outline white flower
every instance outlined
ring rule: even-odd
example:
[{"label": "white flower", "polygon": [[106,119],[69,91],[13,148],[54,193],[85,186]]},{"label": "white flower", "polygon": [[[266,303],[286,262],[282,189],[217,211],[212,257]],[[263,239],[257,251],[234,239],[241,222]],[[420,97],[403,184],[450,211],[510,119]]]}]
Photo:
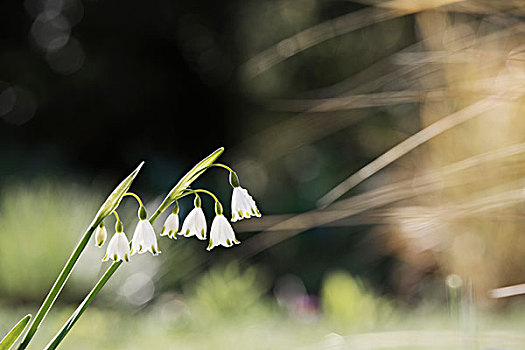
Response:
[{"label": "white flower", "polygon": [[101,247],[103,245],[107,238],[107,232],[105,227],[103,223],[98,226],[97,227],[94,232],[95,243],[97,247]]},{"label": "white flower", "polygon": [[258,209],[254,200],[250,195],[247,190],[239,186],[238,187],[234,187],[232,195],[231,206],[232,213],[232,217],[231,221],[235,222],[244,218],[249,218],[252,216],[261,217],[261,213]]},{"label": "white flower", "polygon": [[230,247],[234,244],[238,244],[241,242],[236,239],[235,234],[231,225],[225,217],[224,215],[220,214],[215,217],[212,223],[210,234],[210,240],[209,244],[207,248],[208,251],[212,249],[216,246],[221,245],[225,247]]},{"label": "white flower", "polygon": [[129,262],[130,256],[130,252],[129,243],[127,238],[124,232],[116,232],[113,236],[108,245],[107,251],[105,257],[104,255],[103,261],[106,261],[110,259],[114,260],[115,262],[123,260],[124,261]]},{"label": "white flower", "polygon": [[206,240],[206,236],[207,226],[205,216],[203,210],[199,207],[195,207],[187,216],[184,221],[179,235],[183,235],[186,237],[194,236],[194,234],[198,238],[202,240]]},{"label": "white flower", "polygon": [[139,221],[135,230],[132,241],[132,247],[131,256],[137,253],[142,254],[149,251],[155,256],[161,253],[159,250],[155,233],[153,227],[149,221],[144,219]]},{"label": "white flower", "polygon": [[160,236],[166,236],[166,234],[169,238],[176,239],[176,234],[178,233],[179,227],[179,218],[177,214],[171,213],[167,218],[162,229]]}]

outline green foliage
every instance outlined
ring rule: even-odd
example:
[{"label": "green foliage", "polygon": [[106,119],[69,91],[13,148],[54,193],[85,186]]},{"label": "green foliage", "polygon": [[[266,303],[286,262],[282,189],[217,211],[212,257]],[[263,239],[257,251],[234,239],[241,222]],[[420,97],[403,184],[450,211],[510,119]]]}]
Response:
[{"label": "green foliage", "polygon": [[268,288],[267,280],[262,272],[253,267],[242,269],[236,261],[224,266],[215,267],[202,276],[200,280],[193,285],[187,288],[185,292],[188,298],[189,309],[195,317],[201,320],[213,320],[219,318],[237,317],[237,316],[260,312],[265,306],[262,297]]},{"label": "green foliage", "polygon": [[324,281],[321,293],[322,306],[324,314],[327,320],[337,327],[350,328],[358,328],[367,327],[373,325],[378,321],[386,317],[390,314],[391,310],[388,304],[383,300],[375,296],[365,288],[361,281],[354,278],[348,273],[344,271],[337,271],[329,274]]},{"label": "green foliage", "polygon": [[31,317],[30,313],[20,320],[0,342],[0,350],[9,350],[16,341],[19,338],[26,326],[29,322],[31,318]]},{"label": "green foliage", "polygon": [[[101,199],[91,191],[79,187],[53,183],[48,181],[36,181],[28,184],[5,186],[0,196],[0,295],[7,299],[28,300],[41,300],[43,292],[48,290],[75,243],[92,218],[97,206]],[[94,270],[90,277],[98,272]]]}]

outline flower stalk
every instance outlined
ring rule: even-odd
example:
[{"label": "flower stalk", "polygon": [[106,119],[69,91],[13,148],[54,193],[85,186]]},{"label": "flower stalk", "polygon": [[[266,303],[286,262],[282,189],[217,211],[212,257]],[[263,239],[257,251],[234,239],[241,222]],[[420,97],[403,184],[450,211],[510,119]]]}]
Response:
[{"label": "flower stalk", "polygon": [[[214,162],[222,153],[224,149],[219,148],[192,168],[171,190],[150,218],[139,196],[128,191],[142,164],[115,189],[99,210],[92,223],[80,240],[58,277],[37,314],[18,350],[22,350],[26,348],[66,283],[75,265],[91,237],[95,231],[95,242],[98,247],[102,246],[107,237],[107,232],[102,221],[113,212],[116,218],[115,232],[108,245],[106,255],[102,261],[111,259],[113,262],[68,320],[45,348],[47,350],[56,349],[100,291],[124,261],[128,262],[133,254],[140,254],[150,251],[154,256],[160,254],[155,231],[152,225],[157,219],[171,204],[175,203],[173,210],[166,220],[160,235],[175,238],[176,233],[187,237],[195,235],[202,240],[206,239],[207,225],[199,193],[207,194],[214,199],[216,215],[211,225],[210,240],[207,251],[219,245],[229,247],[240,243],[237,239],[230,223],[224,216],[224,209],[218,198],[210,191],[203,189],[191,189],[190,185],[209,168],[215,166],[225,168],[230,172],[229,181],[233,189],[232,204],[232,221],[261,215],[254,200],[240,184],[237,174],[228,166]],[[131,241],[128,240],[123,230],[123,224],[120,220],[116,210],[124,196],[131,196],[135,198],[139,205],[137,213],[139,220]],[[194,207],[184,220],[181,231],[179,231],[179,211],[178,200],[190,194],[195,196]]]}]

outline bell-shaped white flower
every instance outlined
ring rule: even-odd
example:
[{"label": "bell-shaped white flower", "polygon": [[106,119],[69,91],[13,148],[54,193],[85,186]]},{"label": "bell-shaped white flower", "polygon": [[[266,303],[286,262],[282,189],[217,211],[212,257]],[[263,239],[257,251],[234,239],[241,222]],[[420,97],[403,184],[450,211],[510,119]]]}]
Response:
[{"label": "bell-shaped white flower", "polygon": [[206,238],[207,225],[204,213],[200,206],[192,209],[185,219],[183,223],[181,231],[180,230],[179,235],[184,235],[185,237],[196,236],[201,240],[205,240]]},{"label": "bell-shaped white flower", "polygon": [[162,229],[160,236],[168,236],[169,238],[176,239],[176,234],[178,233],[179,227],[179,218],[177,214],[171,213],[167,218]]},{"label": "bell-shaped white flower", "polygon": [[151,224],[148,220],[144,219],[140,219],[134,232],[132,240],[132,247],[131,256],[137,253],[142,254],[149,251],[155,256],[161,253],[158,247],[157,239],[153,228]]},{"label": "bell-shaped white flower", "polygon": [[232,217],[231,221],[235,222],[244,218],[249,218],[252,216],[261,217],[261,213],[258,209],[254,200],[247,190],[239,186],[233,188],[232,198],[231,203]]},{"label": "bell-shaped white flower", "polygon": [[207,248],[208,251],[219,245],[226,247],[230,247],[234,244],[238,244],[240,243],[235,236],[235,234],[231,225],[228,221],[224,215],[220,214],[215,216],[214,220],[213,220],[210,232],[210,240],[209,244]]},{"label": "bell-shaped white flower", "polygon": [[97,247],[101,247],[103,245],[107,238],[107,231],[103,223],[102,223],[95,229],[94,234],[95,243]]},{"label": "bell-shaped white flower", "polygon": [[130,258],[130,252],[129,243],[127,238],[124,232],[116,232],[113,236],[108,245],[107,251],[105,257],[104,255],[103,261],[106,261],[110,259],[116,262],[121,261],[129,262]]}]

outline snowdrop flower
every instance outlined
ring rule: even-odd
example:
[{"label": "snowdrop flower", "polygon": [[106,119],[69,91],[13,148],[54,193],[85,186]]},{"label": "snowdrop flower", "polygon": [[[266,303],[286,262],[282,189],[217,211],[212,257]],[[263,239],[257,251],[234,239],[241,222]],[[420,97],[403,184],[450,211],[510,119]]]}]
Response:
[{"label": "snowdrop flower", "polygon": [[181,231],[180,230],[179,235],[184,235],[185,237],[196,236],[201,240],[205,240],[206,238],[207,225],[204,213],[201,207],[201,201],[200,197],[196,194],[195,203],[195,207],[190,212],[185,219],[183,223]]},{"label": "snowdrop flower", "polygon": [[144,207],[142,205],[139,210],[139,222],[134,232],[132,241],[131,256],[137,253],[142,254],[149,251],[155,256],[161,253],[159,250],[156,237],[155,232],[150,222],[146,219],[147,215]]},{"label": "snowdrop flower", "polygon": [[212,223],[210,234],[210,241],[207,250],[209,251],[216,246],[221,245],[225,247],[230,247],[234,244],[238,244],[241,242],[236,239],[235,234],[231,225],[222,213],[222,206],[217,201],[216,205],[216,212],[217,214]]},{"label": "snowdrop flower", "polygon": [[252,216],[261,217],[261,213],[258,209],[254,200],[247,190],[239,186],[234,188],[231,201],[232,217],[231,221],[235,222],[244,218],[249,218]]},{"label": "snowdrop flower", "polygon": [[107,232],[103,222],[101,222],[99,226],[95,229],[94,233],[95,243],[97,247],[101,247],[103,245],[107,238]]},{"label": "snowdrop flower", "polygon": [[261,217],[261,213],[258,209],[254,200],[250,195],[247,190],[241,187],[239,181],[237,174],[231,170],[230,175],[230,183],[233,188],[231,203],[232,217],[231,221],[235,222],[244,218],[249,218],[252,216]]},{"label": "snowdrop flower", "polygon": [[167,218],[164,225],[161,233],[160,236],[168,236],[168,237],[173,239],[177,239],[176,234],[178,233],[179,225],[179,219],[178,215],[171,213]]},{"label": "snowdrop flower", "polygon": [[123,231],[122,223],[119,220],[116,225],[116,232],[113,236],[108,245],[107,251],[105,257],[104,255],[103,261],[107,261],[111,259],[116,262],[121,261],[129,262],[130,258],[130,251],[128,239]]},{"label": "snowdrop flower", "polygon": [[172,213],[168,216],[165,222],[161,232],[160,236],[166,236],[166,234],[169,238],[176,239],[176,234],[178,233],[179,227],[179,219],[178,215],[179,209],[178,202],[175,202],[175,206]]}]

